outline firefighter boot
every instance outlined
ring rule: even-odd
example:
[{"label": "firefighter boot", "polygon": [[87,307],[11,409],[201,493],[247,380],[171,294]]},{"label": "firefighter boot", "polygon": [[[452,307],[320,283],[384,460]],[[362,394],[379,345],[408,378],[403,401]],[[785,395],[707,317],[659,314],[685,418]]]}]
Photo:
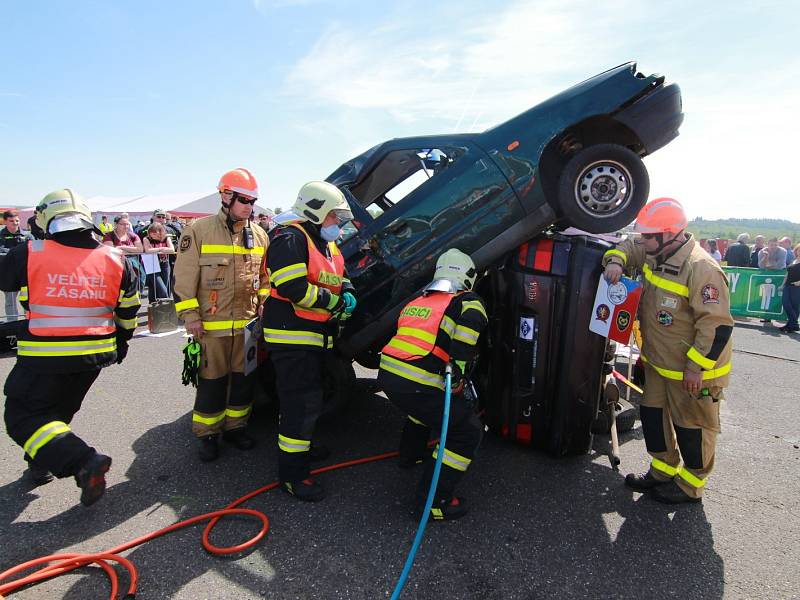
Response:
[{"label": "firefighter boot", "polygon": [[111,466],[112,460],[109,456],[104,455],[94,452],[83,464],[75,476],[76,483],[82,490],[80,501],[84,506],[89,506],[93,504],[103,496],[106,487],[105,474]]},{"label": "firefighter boot", "polygon": [[[454,520],[464,516],[467,512],[465,499],[454,496],[455,487],[462,477],[463,473],[443,465],[441,469],[438,483],[429,517],[435,521],[445,521]],[[417,505],[415,514],[418,518],[422,516],[429,490],[436,462],[431,458],[427,458],[425,465],[425,470],[420,480],[417,490]]]},{"label": "firefighter boot", "polygon": [[663,481],[656,479],[649,470],[648,472],[639,474],[637,473],[630,473],[625,476],[625,485],[634,490],[640,492],[645,492],[668,483],[672,480]]},{"label": "firefighter boot", "polygon": [[665,485],[654,488],[651,492],[651,497],[655,500],[662,503],[667,504],[698,503],[702,502],[702,498],[697,498],[687,495],[674,481],[670,481]]},{"label": "firefighter boot", "polygon": [[223,437],[224,441],[240,450],[251,450],[255,445],[255,441],[246,431],[244,427],[230,430],[223,432]]},{"label": "firefighter boot", "polygon": [[281,482],[281,486],[286,492],[300,500],[310,502],[316,502],[321,500],[325,497],[325,493],[323,487],[312,479],[308,479],[291,482]]},{"label": "firefighter boot", "polygon": [[201,461],[206,462],[210,462],[216,460],[219,456],[220,449],[219,448],[219,434],[213,434],[205,436],[199,438],[199,448],[198,455]]},{"label": "firefighter boot", "polygon": [[26,454],[24,457],[28,465],[26,480],[33,484],[35,486],[39,486],[44,485],[50,482],[54,479],[54,475],[45,467],[37,463]]}]

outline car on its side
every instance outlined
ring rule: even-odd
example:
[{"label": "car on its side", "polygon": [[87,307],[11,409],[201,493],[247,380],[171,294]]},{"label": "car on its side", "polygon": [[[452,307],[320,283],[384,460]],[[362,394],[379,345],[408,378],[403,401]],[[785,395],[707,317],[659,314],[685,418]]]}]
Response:
[{"label": "car on its side", "polygon": [[413,137],[387,141],[346,162],[326,179],[344,191],[354,215],[340,242],[350,278],[358,291],[359,308],[346,325],[337,346],[345,358],[354,358],[364,366],[375,367],[380,346],[389,339],[399,311],[431,278],[437,257],[446,249],[454,246],[471,255],[480,271],[502,262],[508,253],[552,225],[571,226],[592,233],[612,232],[629,224],[647,200],[650,180],[642,159],[675,139],[683,119],[680,89],[676,84],[666,84],[664,75],[644,76],[632,61],[595,76],[482,133]]}]

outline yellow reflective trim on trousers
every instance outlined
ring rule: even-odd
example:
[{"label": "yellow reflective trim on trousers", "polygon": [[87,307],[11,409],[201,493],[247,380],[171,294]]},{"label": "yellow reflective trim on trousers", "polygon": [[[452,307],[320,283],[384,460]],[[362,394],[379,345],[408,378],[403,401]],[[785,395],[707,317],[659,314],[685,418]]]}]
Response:
[{"label": "yellow reflective trim on trousers", "polygon": [[430,351],[406,341],[394,338],[386,345],[399,350],[404,351],[416,356],[426,356]]},{"label": "yellow reflective trim on trousers", "polygon": [[476,300],[470,301],[464,301],[462,304],[462,315],[469,309],[473,309],[479,312],[488,320],[487,314],[481,302]]},{"label": "yellow reflective trim on trousers", "polygon": [[213,331],[232,329],[243,329],[250,320],[229,320],[225,321],[203,321],[202,323],[204,330]]},{"label": "yellow reflective trim on trousers", "polygon": [[654,274],[648,265],[646,263],[642,268],[645,277],[652,285],[687,298],[689,298],[689,291],[688,287],[679,283],[666,279]]},{"label": "yellow reflective trim on trousers", "polygon": [[713,369],[716,363],[716,361],[709,359],[703,355],[692,346],[688,351],[686,355],[690,359],[704,369]]},{"label": "yellow reflective trim on trousers", "polygon": [[180,312],[186,310],[194,308],[200,308],[199,302],[196,297],[190,299],[178,302],[175,304],[175,308],[176,312]]},{"label": "yellow reflective trim on trousers", "polygon": [[670,477],[675,476],[678,472],[678,467],[674,467],[658,459],[654,458],[651,461],[651,468],[652,468]]},{"label": "yellow reflective trim on trousers", "polygon": [[[445,447],[445,451],[442,462],[443,464],[460,471],[466,471],[471,463],[471,459],[468,458],[451,451]],[[438,443],[432,454],[433,458],[437,460],[439,447]]]},{"label": "yellow reflective trim on trousers", "polygon": [[303,440],[290,438],[279,434],[278,437],[278,443],[279,449],[285,452],[292,453],[306,452],[310,450],[311,443],[310,440]]},{"label": "yellow reflective trim on trousers", "polygon": [[426,425],[421,421],[417,419],[410,415],[408,415],[408,419],[413,423],[417,425],[424,426]]},{"label": "yellow reflective trim on trousers", "polygon": [[251,407],[249,406],[243,409],[238,409],[226,408],[225,413],[225,417],[237,418],[244,417],[248,415],[251,411]]},{"label": "yellow reflective trim on trousers", "polygon": [[308,271],[305,263],[295,263],[273,272],[269,272],[270,281],[277,286],[297,278],[303,277],[307,277]]},{"label": "yellow reflective trim on trousers", "polygon": [[137,318],[129,319],[120,319],[119,317],[115,317],[115,321],[116,325],[124,329],[135,329],[137,326]]},{"label": "yellow reflective trim on trousers", "polygon": [[424,330],[412,327],[399,327],[396,335],[404,335],[416,338],[424,342],[431,344],[435,344],[436,340],[436,336]]},{"label": "yellow reflective trim on trousers", "polygon": [[454,340],[459,341],[468,345],[474,345],[478,342],[479,333],[472,329],[462,325],[458,325],[455,333],[453,337]]},{"label": "yellow reflective trim on trousers", "polygon": [[694,475],[684,467],[681,467],[678,472],[678,476],[691,486],[695,488],[699,488],[703,487],[708,479],[700,479]]},{"label": "yellow reflective trim on trousers", "polygon": [[220,413],[217,415],[210,417],[205,417],[193,411],[192,420],[195,422],[201,423],[207,425],[214,425],[224,420],[225,418],[225,412]]},{"label": "yellow reflective trim on trousers", "polygon": [[388,355],[382,354],[379,368],[414,382],[444,390],[444,378],[440,375],[432,373],[406,363]]},{"label": "yellow reflective trim on trousers", "polygon": [[28,286],[22,286],[19,291],[18,300],[21,301],[28,301]]},{"label": "yellow reflective trim on trousers", "polygon": [[265,251],[265,247],[255,247],[251,249],[244,248],[243,246],[216,244],[201,244],[201,254],[221,254],[244,255],[253,255],[262,256]]},{"label": "yellow reflective trim on trousers", "polygon": [[24,451],[33,459],[41,448],[57,436],[71,431],[70,427],[65,423],[61,421],[53,421],[45,424],[35,431],[26,441],[23,446]]},{"label": "yellow reflective trim on trousers", "polygon": [[[683,381],[683,372],[661,368],[648,361],[644,355],[641,355],[642,360],[653,368],[660,375],[665,378],[672,380],[679,381]],[[732,363],[728,362],[718,368],[705,371],[702,372],[702,379],[705,380],[715,379],[728,374],[732,368]]]},{"label": "yellow reflective trim on trousers", "polygon": [[442,520],[443,518],[443,513],[441,509],[432,507],[431,510],[431,515],[433,516],[434,520]]},{"label": "yellow reflective trim on trousers", "polygon": [[606,251],[603,257],[604,259],[613,256],[618,256],[623,261],[623,265],[627,265],[627,255],[623,252],[619,250],[615,249],[611,249]]}]

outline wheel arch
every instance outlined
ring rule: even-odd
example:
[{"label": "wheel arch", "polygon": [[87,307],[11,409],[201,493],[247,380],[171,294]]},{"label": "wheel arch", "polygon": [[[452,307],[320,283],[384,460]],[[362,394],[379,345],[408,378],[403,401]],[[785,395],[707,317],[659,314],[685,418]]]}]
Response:
[{"label": "wheel arch", "polygon": [[556,202],[558,181],[565,165],[577,152],[590,146],[605,143],[617,144],[626,147],[641,157],[646,154],[645,146],[633,130],[608,115],[596,115],[571,126],[554,136],[547,144],[542,152],[539,164],[540,181],[545,193],[545,197],[552,200],[551,206],[562,216]]}]

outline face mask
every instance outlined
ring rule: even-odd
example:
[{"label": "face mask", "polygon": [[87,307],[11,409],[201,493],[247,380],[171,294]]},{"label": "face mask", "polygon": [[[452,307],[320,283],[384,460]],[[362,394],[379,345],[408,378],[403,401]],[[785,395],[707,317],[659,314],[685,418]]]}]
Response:
[{"label": "face mask", "polygon": [[336,240],[340,236],[341,230],[338,225],[329,225],[320,229],[320,234],[323,240],[330,242]]}]

